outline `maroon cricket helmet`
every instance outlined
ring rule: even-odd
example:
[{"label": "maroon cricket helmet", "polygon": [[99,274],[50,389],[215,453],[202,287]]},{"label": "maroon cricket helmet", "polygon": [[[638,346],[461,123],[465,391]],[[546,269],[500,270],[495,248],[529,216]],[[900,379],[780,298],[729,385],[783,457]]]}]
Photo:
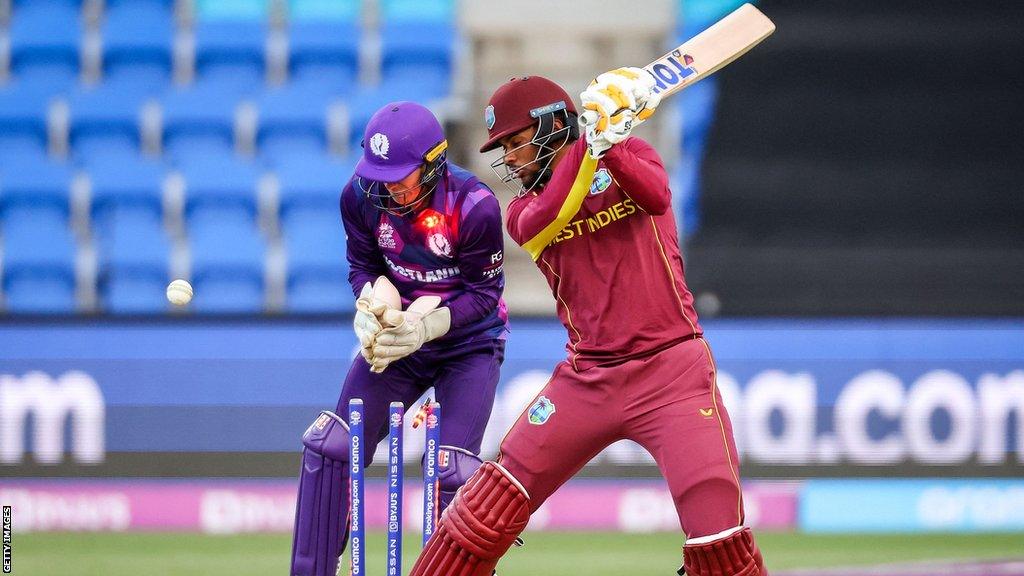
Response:
[{"label": "maroon cricket helmet", "polygon": [[488,140],[480,149],[481,153],[498,148],[500,139],[525,129],[538,122],[541,115],[563,109],[572,114],[576,114],[576,109],[571,98],[558,84],[546,78],[538,76],[514,77],[497,89],[491,97],[485,110],[484,118],[488,133]]}]

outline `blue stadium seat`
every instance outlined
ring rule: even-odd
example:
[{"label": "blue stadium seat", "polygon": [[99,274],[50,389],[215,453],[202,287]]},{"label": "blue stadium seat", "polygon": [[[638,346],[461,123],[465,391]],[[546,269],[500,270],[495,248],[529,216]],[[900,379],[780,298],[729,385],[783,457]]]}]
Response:
[{"label": "blue stadium seat", "polygon": [[203,155],[184,155],[175,162],[185,181],[185,210],[186,226],[191,235],[196,226],[236,226],[242,228],[255,227],[257,212],[257,187],[261,172],[253,162],[230,155]]},{"label": "blue stadium seat", "polygon": [[20,4],[14,8],[9,27],[12,72],[15,77],[21,80],[49,87],[51,93],[59,91],[74,83],[79,69],[80,38],[82,30],[77,3],[56,2],[35,2]]},{"label": "blue stadium seat", "polygon": [[166,170],[160,162],[134,154],[125,155],[111,153],[93,156],[85,166],[91,181],[91,213],[94,229],[98,237],[114,236],[128,238],[130,234],[122,232],[121,228],[132,230],[138,228],[147,229],[154,226],[160,226],[163,220],[163,186]]},{"label": "blue stadium seat", "polygon": [[273,167],[279,182],[279,212],[284,215],[294,209],[306,207],[323,208],[334,213],[337,221],[340,195],[344,186],[352,176],[356,160],[356,154],[343,159],[325,155],[293,154],[279,158],[274,162]]},{"label": "blue stadium seat", "polygon": [[256,188],[260,173],[255,164],[230,155],[210,156],[185,156],[178,159],[178,167],[186,181],[186,224],[192,261],[192,277],[197,296],[194,307],[203,312],[251,313],[262,311],[264,303],[263,269],[266,248],[256,223]]},{"label": "blue stadium seat", "polygon": [[327,151],[327,113],[329,105],[338,99],[327,86],[312,82],[289,83],[281,88],[268,89],[260,95],[256,103],[258,111],[257,147],[262,155],[269,157],[295,151],[318,156]]},{"label": "blue stadium seat", "polygon": [[247,226],[234,221],[221,222],[200,220],[190,224],[189,243],[191,258],[192,283],[197,297],[192,302],[198,312],[253,313],[262,311],[264,304],[264,286],[263,275],[265,252],[265,245],[253,222]]},{"label": "blue stadium seat", "polygon": [[169,3],[158,0],[149,2],[134,0],[130,2],[121,2],[108,6],[102,28],[103,40],[103,61],[105,80],[140,85],[152,94],[159,91],[170,82],[172,72],[173,10]]},{"label": "blue stadium seat", "polygon": [[234,90],[240,93],[246,93],[254,89],[262,83],[264,78],[267,26],[262,21],[225,20],[223,21],[200,21],[196,26],[195,36],[196,54],[196,71],[198,81],[218,83],[226,90]]},{"label": "blue stadium seat", "polygon": [[38,155],[45,153],[47,145],[47,117],[50,101],[48,91],[39,86],[17,81],[0,87],[0,161],[11,155],[30,154],[34,152]]},{"label": "blue stadium seat", "polygon": [[7,225],[14,223],[36,223],[42,228],[67,228],[70,211],[70,187],[73,176],[73,170],[67,163],[54,161],[40,154],[25,154],[0,165],[0,216]]},{"label": "blue stadium seat", "polygon": [[263,21],[267,19],[271,1],[267,0],[195,0],[196,17],[201,21],[228,20],[242,20]]},{"label": "blue stadium seat", "polygon": [[102,273],[100,279],[100,294],[104,311],[115,314],[151,314],[165,312],[169,307],[165,295],[166,286],[169,281],[167,271],[154,268],[140,268],[138,269],[111,269]]},{"label": "blue stadium seat", "polygon": [[284,214],[283,231],[288,263],[286,309],[292,312],[334,312],[351,311],[354,306],[354,299],[348,281],[349,268],[346,256],[346,241],[335,198],[334,202],[327,202],[324,206],[318,207],[307,205],[290,209]]},{"label": "blue stadium seat", "polygon": [[214,154],[224,150],[232,150],[234,146],[234,131],[236,110],[239,100],[239,96],[217,84],[199,83],[189,87],[170,90],[162,97],[163,129],[163,140],[165,151],[172,157],[185,152],[195,154],[209,149]]},{"label": "blue stadium seat", "polygon": [[381,107],[386,104],[397,101],[415,101],[428,105],[439,96],[428,91],[424,91],[422,86],[416,82],[396,81],[382,84],[375,87],[361,87],[352,97],[347,100],[349,121],[350,149],[360,153],[363,134],[370,117]]},{"label": "blue stadium seat", "polygon": [[362,4],[361,0],[288,0],[288,15],[290,21],[331,21],[358,22],[361,16]]},{"label": "blue stadium seat", "polygon": [[382,84],[402,83],[419,86],[418,91],[422,98],[431,99],[446,95],[451,91],[451,77],[454,59],[456,31],[453,25],[442,23],[404,22],[387,23],[381,30],[382,43],[381,62]]},{"label": "blue stadium seat", "polygon": [[361,29],[357,24],[345,21],[298,21],[290,24],[289,63],[290,74],[292,82],[316,82],[339,94],[350,94],[355,88],[358,76]]},{"label": "blue stadium seat", "polygon": [[149,92],[143,85],[133,83],[110,82],[91,87],[74,88],[67,96],[70,119],[69,138],[71,149],[76,158],[83,159],[99,154],[109,154],[116,151],[126,154],[134,154],[140,147],[140,114]]},{"label": "blue stadium seat", "polygon": [[69,313],[75,310],[75,244],[69,229],[63,222],[34,217],[31,208],[4,210],[0,226],[4,246],[3,283],[7,311],[18,313]]},{"label": "blue stadium seat", "polygon": [[99,260],[99,288],[104,310],[115,313],[152,313],[164,311],[167,307],[164,290],[169,278],[170,244],[159,219],[153,218],[150,212],[126,205],[107,212],[102,233],[97,234],[97,241]]},{"label": "blue stadium seat", "polygon": [[384,22],[412,21],[421,22],[433,22],[452,23],[454,16],[455,0],[380,0],[380,11]]}]

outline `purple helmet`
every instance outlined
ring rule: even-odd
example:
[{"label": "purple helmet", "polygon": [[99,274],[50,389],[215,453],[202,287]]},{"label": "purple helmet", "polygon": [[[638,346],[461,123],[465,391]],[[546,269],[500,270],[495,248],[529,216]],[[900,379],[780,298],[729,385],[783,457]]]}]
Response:
[{"label": "purple helmet", "polygon": [[[362,156],[356,166],[355,171],[360,180],[360,186],[378,208],[400,215],[407,214],[417,209],[430,196],[445,170],[447,145],[441,125],[430,110],[419,104],[404,101],[390,103],[381,108],[371,117],[364,132]],[[418,184],[421,188],[414,200],[399,204],[382,184],[401,181],[420,166],[425,168]]]}]

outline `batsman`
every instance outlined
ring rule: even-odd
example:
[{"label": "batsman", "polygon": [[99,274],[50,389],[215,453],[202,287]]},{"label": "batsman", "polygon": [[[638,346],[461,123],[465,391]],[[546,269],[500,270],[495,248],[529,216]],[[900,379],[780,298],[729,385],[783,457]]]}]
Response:
[{"label": "batsman", "polygon": [[685,539],[680,572],[694,576],[767,576],[760,552],[745,522],[737,456],[730,420],[717,388],[715,360],[701,329],[685,279],[666,171],[653,146],[630,134],[636,123],[652,115],[659,102],[653,77],[640,68],[623,68],[599,75],[581,95],[582,106],[595,121],[580,127],[574,102],[558,84],[538,76],[514,78],[496,90],[483,114],[489,135],[480,152],[501,148],[502,154],[492,165],[506,183],[518,183],[517,197],[508,205],[506,223],[510,236],[528,252],[546,278],[557,303],[557,314],[568,332],[567,357],[503,439],[497,461],[485,463],[456,496],[411,572],[416,576],[488,576],[546,498],[602,450],[622,438],[635,441],[651,454],[668,483]]},{"label": "batsman", "polygon": [[353,360],[334,412],[324,410],[305,432],[290,572],[294,576],[334,576],[348,537],[349,495],[349,433],[345,415],[350,399],[360,397],[364,401],[365,465],[370,465],[374,449],[386,434],[389,403],[399,401],[409,407],[431,387],[445,412],[438,463],[441,509],[451,501],[457,489],[480,467],[479,450],[494,400],[507,332],[507,314],[501,298],[504,284],[500,205],[492,191],[472,174],[447,160],[447,142],[438,120],[426,107],[410,102],[394,102],[375,112],[365,128],[362,156],[340,197],[341,218],[346,232],[350,282],[357,297],[354,329],[360,342],[360,354]]}]

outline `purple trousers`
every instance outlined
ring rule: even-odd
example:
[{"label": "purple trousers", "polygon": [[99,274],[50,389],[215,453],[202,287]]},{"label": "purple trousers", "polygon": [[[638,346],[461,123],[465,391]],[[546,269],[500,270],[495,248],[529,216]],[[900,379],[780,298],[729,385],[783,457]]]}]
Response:
[{"label": "purple trousers", "polygon": [[366,463],[371,463],[373,449],[387,434],[388,409],[391,402],[401,401],[407,410],[419,408],[411,405],[429,388],[434,387],[435,393],[434,400],[442,405],[441,444],[461,448],[474,454],[479,454],[486,425],[489,420],[504,354],[505,340],[483,340],[441,350],[421,351],[393,363],[381,374],[371,373],[366,361],[360,356],[355,359],[348,373],[336,409],[336,414],[346,414],[349,401],[353,398],[360,398],[364,401],[366,435],[368,444]]},{"label": "purple trousers", "polygon": [[411,405],[430,388],[434,387],[434,398],[442,407],[439,465],[440,510],[451,501],[457,488],[467,480],[481,463],[478,457],[486,425],[490,417],[504,354],[504,340],[492,339],[471,342],[438,350],[421,351],[391,364],[382,374],[374,374],[361,356],[356,356],[345,380],[335,413],[341,418],[322,413],[302,438],[305,446],[296,515],[291,572],[292,576],[333,576],[348,538],[349,491],[348,434],[343,422],[351,398],[361,398],[364,404],[365,464],[370,465],[375,447],[387,434],[390,402],[401,401],[407,410],[419,408]]}]

